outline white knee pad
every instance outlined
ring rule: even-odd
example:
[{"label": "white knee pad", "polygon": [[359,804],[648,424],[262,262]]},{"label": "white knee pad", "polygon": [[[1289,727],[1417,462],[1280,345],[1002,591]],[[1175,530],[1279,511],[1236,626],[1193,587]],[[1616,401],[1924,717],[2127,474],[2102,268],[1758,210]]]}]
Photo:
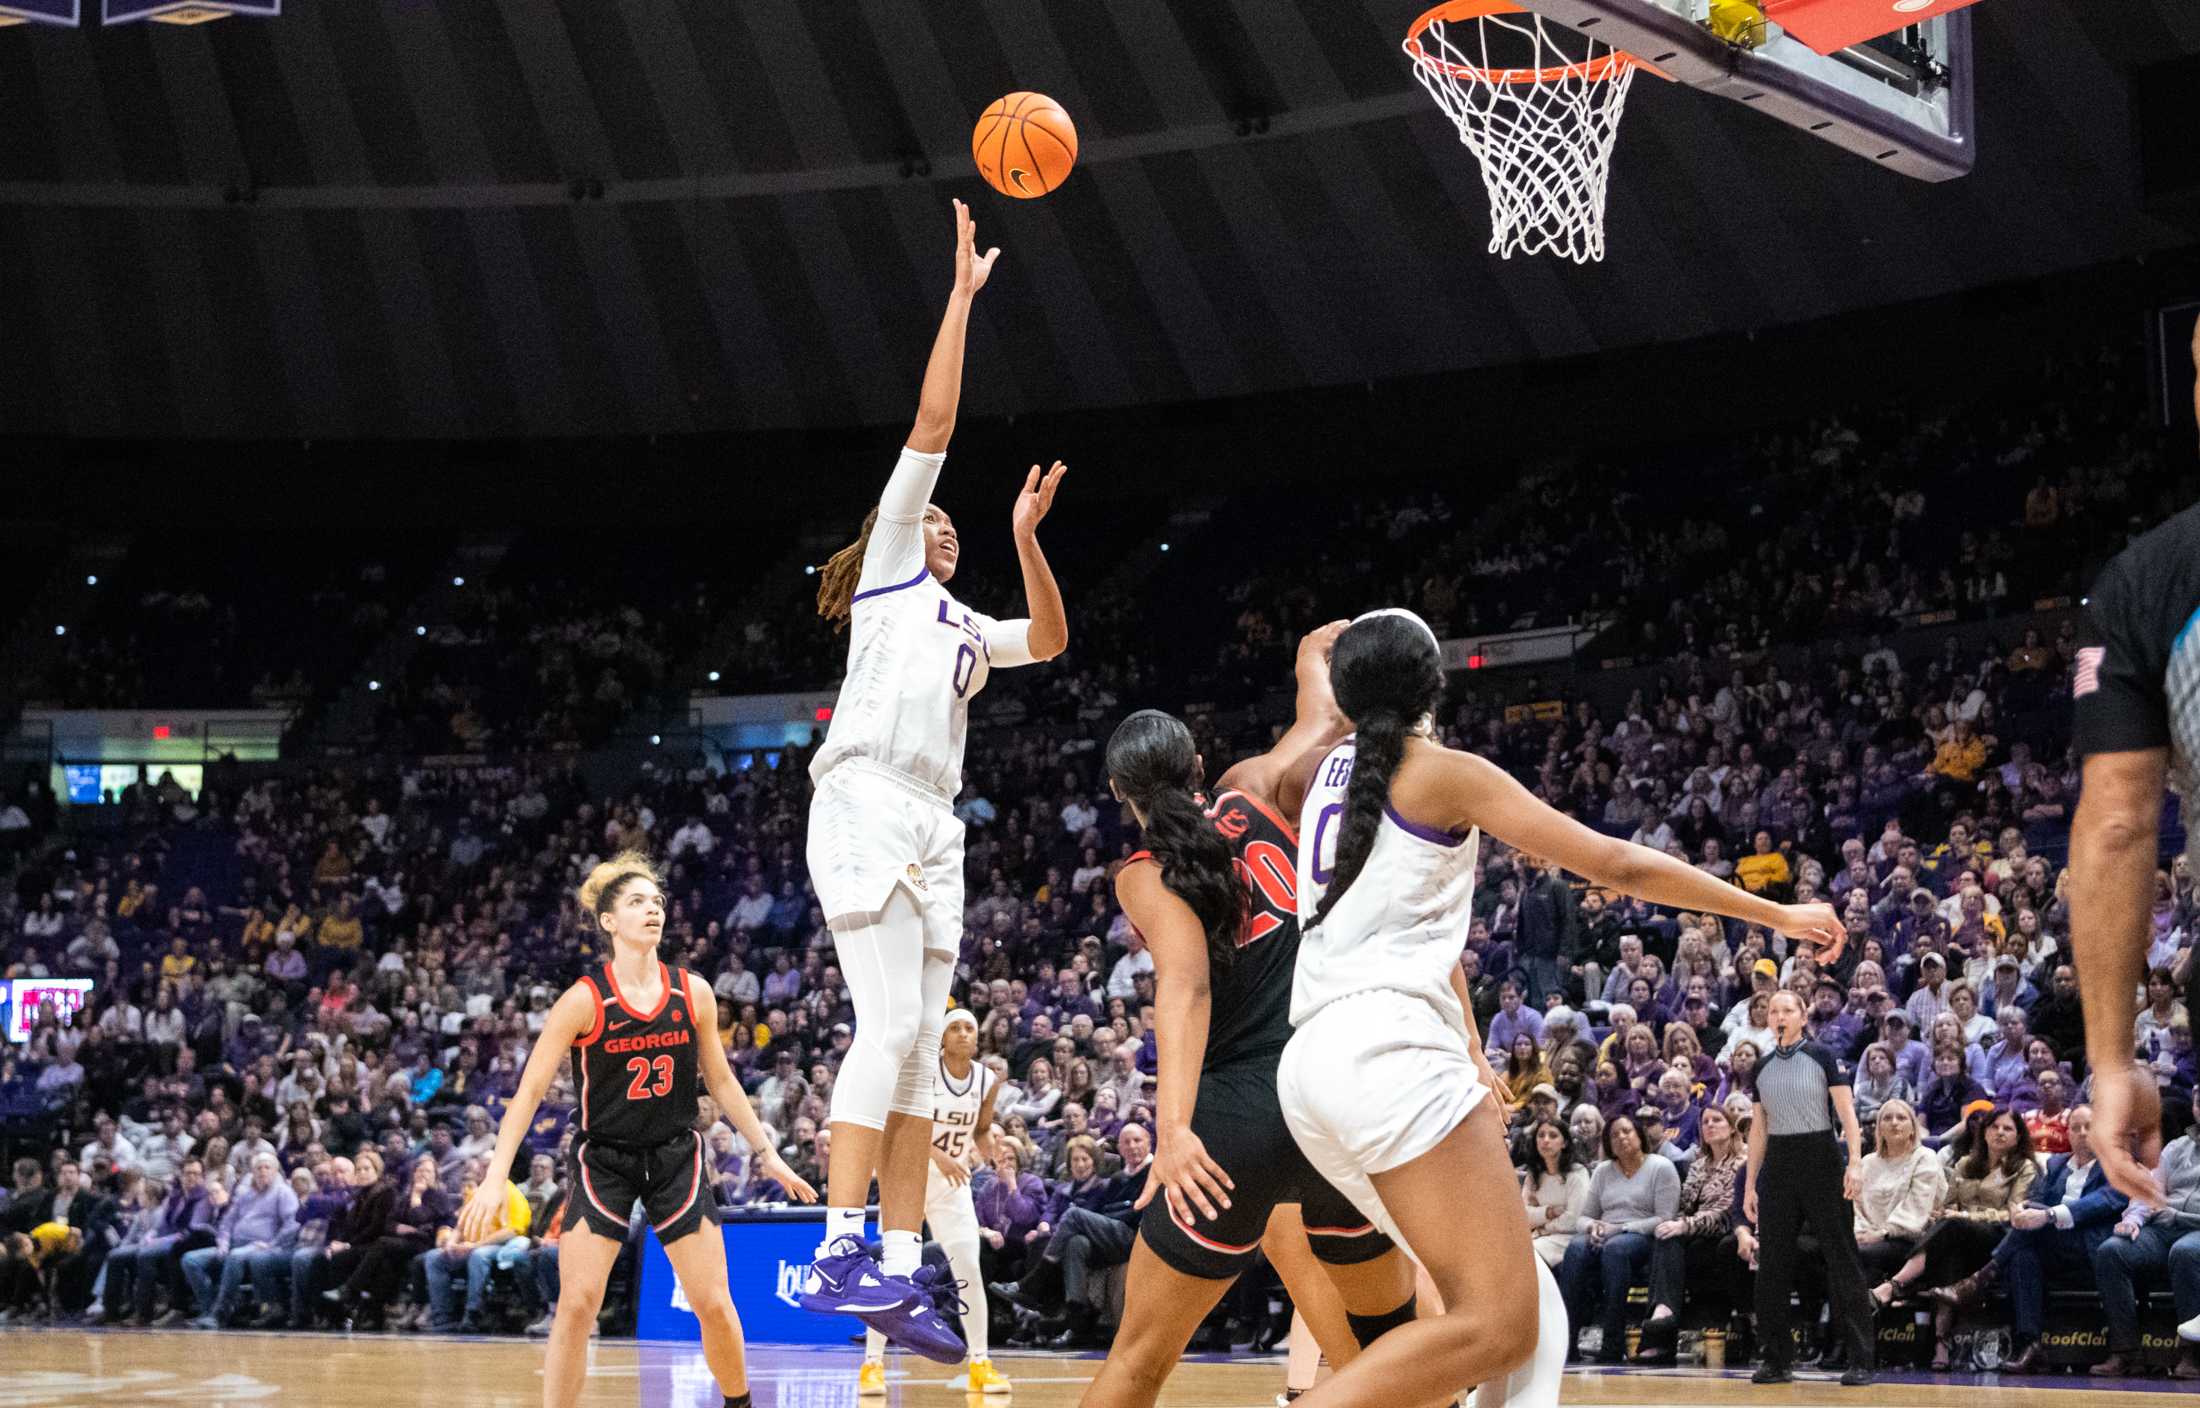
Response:
[{"label": "white knee pad", "polygon": [[833,1092],[831,1120],[882,1130],[899,1082],[923,1024],[923,926],[921,913],[905,893],[897,890],[883,911],[872,917],[834,924],[836,951],[856,1014],[851,1045]]},{"label": "white knee pad", "polygon": [[917,1033],[899,1070],[889,1105],[890,1111],[930,1119],[932,1115],[941,1035],[944,1028],[944,1011],[926,1011],[920,1022]]},{"label": "white knee pad", "polygon": [[[875,1020],[858,1019],[851,1044],[832,1095],[831,1120],[883,1130],[886,1113],[904,1108],[898,1100],[902,1074],[920,1042],[918,1013],[909,1011],[889,1013]],[[924,1086],[925,1103],[922,1113],[929,1117],[930,1080]]]},{"label": "white knee pad", "polygon": [[894,1112],[929,1119],[932,1113],[941,1037],[944,1030],[947,1004],[955,973],[954,955],[930,949],[923,953],[919,987],[918,1030],[898,1072],[889,1107]]}]

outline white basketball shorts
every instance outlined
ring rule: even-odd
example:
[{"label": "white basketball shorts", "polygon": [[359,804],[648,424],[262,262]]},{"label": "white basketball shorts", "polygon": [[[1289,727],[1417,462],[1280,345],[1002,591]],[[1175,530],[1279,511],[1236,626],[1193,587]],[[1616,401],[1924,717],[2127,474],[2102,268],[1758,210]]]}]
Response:
[{"label": "white basketball shorts", "polygon": [[1426,1001],[1397,990],[1374,990],[1341,998],[1323,1007],[1296,1031],[1282,1055],[1278,1078],[1280,1104],[1292,1134],[1312,1166],[1401,1248],[1406,1242],[1382,1206],[1370,1177],[1401,1166],[1432,1150],[1467,1118],[1488,1091],[1469,1053],[1464,1034]]},{"label": "white basketball shorts", "polygon": [[811,878],[828,921],[882,911],[896,885],[907,891],[925,915],[925,948],[953,952],[959,950],[964,894],[964,828],[945,793],[894,769],[860,757],[839,763],[816,788],[810,811],[806,856]]}]

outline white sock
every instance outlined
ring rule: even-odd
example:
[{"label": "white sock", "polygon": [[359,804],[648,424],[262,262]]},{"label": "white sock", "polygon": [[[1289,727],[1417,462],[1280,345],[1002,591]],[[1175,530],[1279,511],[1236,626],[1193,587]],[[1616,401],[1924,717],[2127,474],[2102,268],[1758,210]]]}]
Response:
[{"label": "white sock", "polygon": [[921,1243],[917,1232],[902,1230],[888,1230],[883,1233],[884,1246],[881,1261],[881,1268],[885,1275],[906,1277],[912,1274],[921,1262]]},{"label": "white sock", "polygon": [[844,1236],[852,1236],[861,1241],[864,1228],[866,1210],[862,1207],[852,1208],[828,1207],[826,1213],[824,1237],[820,1249],[821,1254]]}]

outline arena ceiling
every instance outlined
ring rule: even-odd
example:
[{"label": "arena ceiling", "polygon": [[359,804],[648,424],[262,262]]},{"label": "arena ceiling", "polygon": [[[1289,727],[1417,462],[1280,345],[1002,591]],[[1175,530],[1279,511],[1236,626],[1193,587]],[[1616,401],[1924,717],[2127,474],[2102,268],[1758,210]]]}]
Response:
[{"label": "arena ceiling", "polygon": [[[1638,83],[1617,154],[1607,261],[1592,268],[1483,255],[1487,213],[1475,165],[1413,82],[1396,45],[1419,0],[968,0],[955,4],[886,0],[291,0],[280,20],[0,34],[0,423],[14,434],[330,437],[606,434],[895,422],[908,414],[945,279],[949,194],[976,196],[982,235],[1006,250],[974,331],[967,410],[980,414],[1179,400],[1487,366],[1784,323],[2168,247],[2191,236],[2141,211],[2127,74],[2136,63],[2200,48],[2200,9],[2183,0],[1988,0],[1976,8],[1980,161],[1969,179],[1925,186],[1882,171],[1728,103],[1654,82]],[[988,100],[1019,87],[1052,93],[1079,119],[1087,160],[1067,187],[1041,202],[994,198],[968,174],[968,128]]]}]

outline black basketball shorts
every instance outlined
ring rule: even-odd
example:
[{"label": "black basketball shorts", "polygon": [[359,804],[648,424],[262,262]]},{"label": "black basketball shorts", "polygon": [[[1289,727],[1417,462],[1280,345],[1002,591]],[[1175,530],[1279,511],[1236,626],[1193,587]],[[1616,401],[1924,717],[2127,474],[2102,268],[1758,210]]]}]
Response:
[{"label": "black basketball shorts", "polygon": [[570,1207],[595,1233],[622,1240],[627,1236],[636,1201],[663,1244],[669,1245],[705,1224],[718,1222],[718,1212],[703,1166],[704,1151],[700,1134],[690,1130],[653,1147],[613,1143],[583,1135],[576,1141],[570,1160]]},{"label": "black basketball shorts", "polygon": [[1274,1056],[1203,1072],[1191,1126],[1210,1156],[1232,1179],[1231,1206],[1211,1221],[1197,1216],[1189,1227],[1177,1219],[1164,1194],[1157,1194],[1142,1214],[1141,1236],[1163,1262],[1181,1273],[1204,1279],[1227,1279],[1243,1272],[1259,1252],[1261,1239],[1276,1206],[1299,1203],[1314,1254],[1326,1264],[1351,1265],[1373,1260],[1392,1245],[1348,1199],[1315,1171],[1298,1148],[1279,1107]]}]

